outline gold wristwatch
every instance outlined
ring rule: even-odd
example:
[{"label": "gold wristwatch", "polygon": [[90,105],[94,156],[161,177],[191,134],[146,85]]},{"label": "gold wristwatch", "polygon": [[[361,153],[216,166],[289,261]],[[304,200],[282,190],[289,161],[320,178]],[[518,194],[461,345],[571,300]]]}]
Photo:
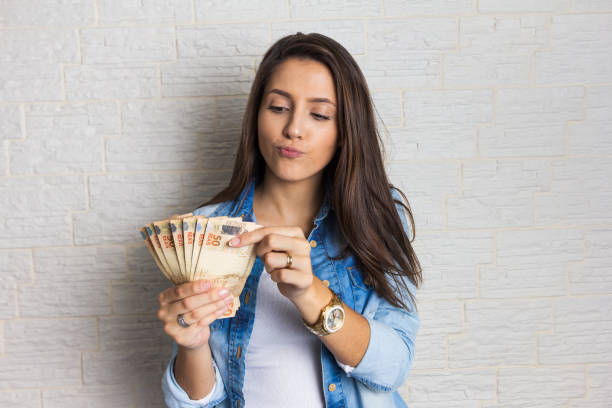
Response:
[{"label": "gold wristwatch", "polygon": [[318,336],[324,336],[336,332],[343,326],[345,319],[345,311],[341,299],[332,291],[333,296],[330,302],[322,308],[319,318],[313,325],[309,325],[302,317],[302,321],[305,327]]}]

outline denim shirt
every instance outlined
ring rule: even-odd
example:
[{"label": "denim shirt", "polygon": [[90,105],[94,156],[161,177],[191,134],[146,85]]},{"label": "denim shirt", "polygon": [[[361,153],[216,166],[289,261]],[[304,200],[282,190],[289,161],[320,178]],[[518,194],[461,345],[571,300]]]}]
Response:
[{"label": "denim shirt", "polygon": [[[380,407],[408,407],[396,390],[404,383],[414,359],[416,334],[420,325],[420,320],[411,303],[411,311],[395,307],[366,285],[352,255],[340,260],[334,259],[343,247],[344,242],[326,195],[314,222],[314,226],[308,238],[311,245],[311,263],[313,273],[338,295],[346,305],[362,315],[368,321],[370,328],[370,338],[365,354],[357,366],[348,372],[339,366],[333,354],[321,343],[322,386],[327,408]],[[253,327],[258,283],[264,266],[257,257],[240,297],[240,306],[234,318],[218,319],[211,324],[209,344],[212,352],[217,384],[214,393],[205,404],[191,399],[175,380],[173,368],[177,352],[177,344],[173,341],[173,354],[162,379],[162,388],[166,404],[171,408],[186,407],[200,407],[245,408],[245,402],[242,389],[245,374],[245,357]],[[237,199],[197,208],[193,215],[242,217],[246,221],[256,222],[253,210],[253,194],[256,182],[252,180]],[[396,205],[406,233],[411,236],[403,208]],[[407,284],[413,295],[416,288],[406,279]],[[393,198],[399,198],[397,191],[392,190]]]}]

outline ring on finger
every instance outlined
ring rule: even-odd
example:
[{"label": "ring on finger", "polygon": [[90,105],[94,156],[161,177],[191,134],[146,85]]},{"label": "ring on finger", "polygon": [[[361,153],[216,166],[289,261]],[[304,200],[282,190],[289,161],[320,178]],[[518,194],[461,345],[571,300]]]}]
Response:
[{"label": "ring on finger", "polygon": [[177,321],[180,326],[184,328],[186,328],[190,326],[191,325],[186,322],[185,322],[183,314],[178,314],[177,317]]},{"label": "ring on finger", "polygon": [[287,253],[287,259],[285,268],[291,268],[291,267],[293,263],[293,259],[291,255]]}]

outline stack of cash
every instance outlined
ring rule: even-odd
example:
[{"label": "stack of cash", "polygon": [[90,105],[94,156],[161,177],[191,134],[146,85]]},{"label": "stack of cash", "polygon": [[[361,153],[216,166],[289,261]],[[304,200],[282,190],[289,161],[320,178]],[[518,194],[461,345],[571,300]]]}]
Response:
[{"label": "stack of cash", "polygon": [[193,216],[189,213],[150,223],[140,229],[143,240],[163,274],[176,285],[191,281],[205,279],[211,282],[213,287],[223,286],[232,293],[233,303],[223,318],[234,316],[240,305],[239,298],[255,260],[254,245],[235,248],[229,246],[228,241],[235,236],[261,227],[253,222],[243,222],[241,218]]}]

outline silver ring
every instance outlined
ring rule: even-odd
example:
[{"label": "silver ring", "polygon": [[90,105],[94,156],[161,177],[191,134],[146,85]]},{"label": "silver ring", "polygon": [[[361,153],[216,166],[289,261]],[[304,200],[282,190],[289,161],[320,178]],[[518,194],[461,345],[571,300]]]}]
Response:
[{"label": "silver ring", "polygon": [[184,319],[183,314],[178,314],[177,317],[177,321],[180,326],[184,328],[186,328],[190,326],[190,324],[186,323]]},{"label": "silver ring", "polygon": [[291,268],[291,267],[293,263],[293,259],[291,255],[287,253],[287,260],[285,268]]}]

